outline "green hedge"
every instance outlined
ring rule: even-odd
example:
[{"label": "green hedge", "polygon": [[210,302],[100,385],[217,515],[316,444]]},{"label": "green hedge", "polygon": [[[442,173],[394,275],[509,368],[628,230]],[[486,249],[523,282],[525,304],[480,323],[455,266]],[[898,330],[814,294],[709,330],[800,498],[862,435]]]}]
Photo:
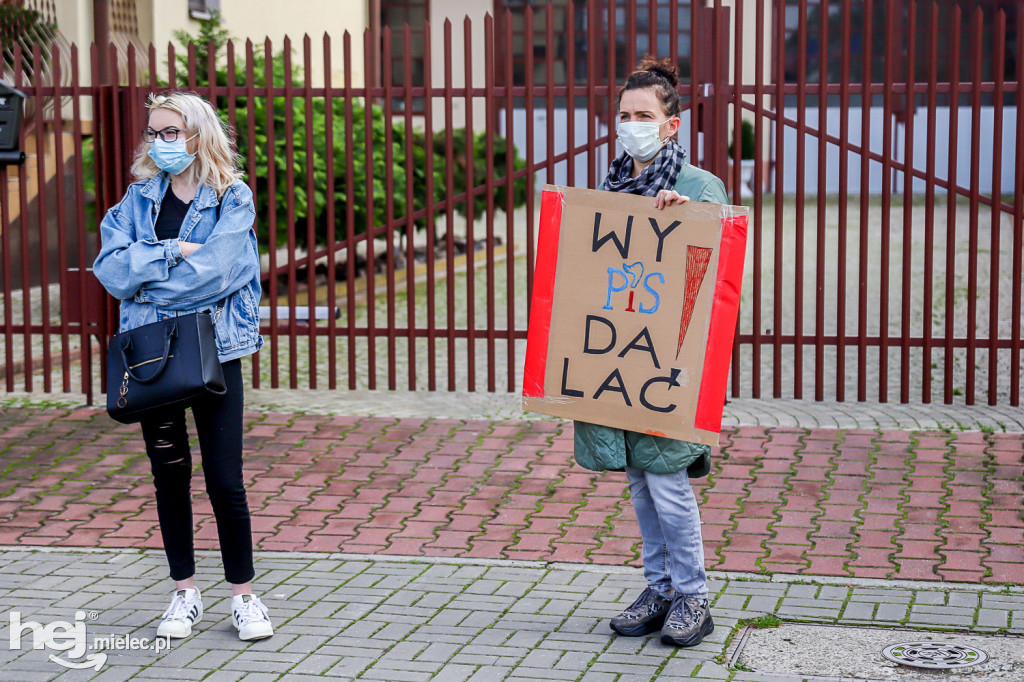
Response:
[{"label": "green hedge", "polygon": [[[297,91],[291,102],[291,136],[287,136],[288,105],[284,97],[254,97],[251,103],[246,96],[235,97],[238,148],[247,172],[256,176],[257,202],[261,245],[270,245],[269,218],[271,205],[276,216],[278,245],[287,243],[288,201],[293,200],[296,240],[301,246],[307,243],[307,219],[312,215],[317,243],[325,243],[329,228],[327,221],[327,138],[326,103],[323,97],[313,98],[309,112],[301,94],[304,85],[297,69],[286,75],[284,53],[272,55],[268,75],[266,55],[259,53],[253,57],[253,87],[258,91],[266,87],[269,74],[274,87],[283,87],[289,79]],[[435,203],[445,199],[445,131],[435,132],[431,145],[422,131],[412,131],[413,205],[406,206],[406,130],[403,120],[394,121],[391,147],[393,172],[391,185],[385,164],[385,120],[383,107],[372,103],[369,116],[373,150],[372,160],[367,159],[365,142],[367,131],[365,100],[355,98],[351,103],[353,148],[346,148],[345,99],[332,97],[333,198],[336,236],[344,238],[347,202],[346,163],[351,152],[354,183],[352,189],[355,234],[364,233],[369,219],[367,208],[367,177],[372,174],[373,222],[378,226],[387,222],[386,199],[392,197],[394,219],[426,207],[426,153],[433,151],[433,191]],[[190,42],[195,46],[196,64],[206,64],[211,45],[220,56],[230,36],[221,27],[217,13],[202,24],[198,36],[179,31],[174,36],[185,48]],[[465,129],[454,130],[454,196],[466,191]],[[474,184],[483,185],[486,175],[484,158],[486,132],[474,135]],[[504,177],[507,150],[505,139],[494,136],[494,179]],[[268,112],[272,118],[275,185],[273,203],[269,191]],[[513,196],[516,207],[525,204],[528,177],[515,181]],[[244,93],[247,69],[243,59],[235,59],[235,85]],[[507,191],[504,184],[495,187],[495,206],[504,209]],[[228,85],[228,72],[219,59],[216,74],[217,85]],[[195,81],[200,90],[208,84],[207,69],[198,67]],[[228,99],[221,96],[216,104],[221,116],[227,121]],[[312,153],[313,195],[308,194],[308,155]],[[253,140],[248,139],[247,120],[251,106],[255,121]],[[188,71],[187,51],[177,56],[179,73]],[[487,197],[477,196],[474,209],[477,216],[483,212]],[[526,166],[513,145],[514,168],[522,170]],[[294,178],[294,191],[289,193],[287,179],[290,168]],[[306,117],[312,116],[312,136],[307,138]],[[250,144],[254,150],[254,168],[248,168]],[[428,222],[422,218],[415,222],[416,228],[425,228]],[[465,216],[465,202],[454,207]],[[404,224],[395,228],[404,232]]]}]

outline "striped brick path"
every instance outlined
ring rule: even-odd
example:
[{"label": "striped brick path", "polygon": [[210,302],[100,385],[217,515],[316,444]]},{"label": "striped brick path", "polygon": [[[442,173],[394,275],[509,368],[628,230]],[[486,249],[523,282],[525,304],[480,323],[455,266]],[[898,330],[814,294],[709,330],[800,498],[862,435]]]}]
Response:
[{"label": "striped brick path", "polygon": [[[621,473],[591,473],[572,464],[572,425],[559,421],[358,417],[249,412],[246,416],[246,475],[258,550],[537,560],[638,565],[638,533]],[[1024,555],[1022,468],[1024,433],[876,430],[741,426],[726,429],[710,476],[698,483],[709,569],[777,574],[999,583],[1017,582]],[[0,545],[43,545],[73,547],[161,547],[152,485],[138,427],[117,425],[98,409],[1,407],[0,418]],[[195,447],[197,548],[215,548],[217,534],[203,486]]]}]

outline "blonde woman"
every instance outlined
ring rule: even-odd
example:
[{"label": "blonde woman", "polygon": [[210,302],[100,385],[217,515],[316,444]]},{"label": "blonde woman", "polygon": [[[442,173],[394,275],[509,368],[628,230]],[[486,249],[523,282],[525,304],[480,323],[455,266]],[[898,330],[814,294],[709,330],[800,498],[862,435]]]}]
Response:
[{"label": "blonde woman", "polygon": [[[242,474],[243,385],[240,359],[262,347],[257,313],[261,290],[253,195],[241,177],[225,128],[211,104],[194,94],[151,95],[148,102],[149,118],[131,171],[136,178],[121,201],[108,211],[101,224],[102,247],[93,267],[98,279],[120,302],[120,327],[122,331],[178,315],[208,310],[214,322],[218,352],[228,389],[224,395],[206,395],[192,403],[206,484],[216,520],[226,580],[233,585],[232,620],[242,640],[264,639],[274,633],[266,608],[250,588],[254,573],[250,516]],[[154,478],[159,523],[175,591],[156,633],[158,637],[187,638],[203,615],[201,595],[194,581],[195,567],[190,486],[193,465],[183,407],[149,413],[140,423]]]}]

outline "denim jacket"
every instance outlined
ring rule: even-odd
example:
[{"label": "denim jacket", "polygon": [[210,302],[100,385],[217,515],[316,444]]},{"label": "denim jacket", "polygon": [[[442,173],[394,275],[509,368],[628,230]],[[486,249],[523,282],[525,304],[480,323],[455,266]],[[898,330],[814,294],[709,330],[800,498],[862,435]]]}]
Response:
[{"label": "denim jacket", "polygon": [[210,312],[214,320],[219,361],[224,362],[257,352],[263,344],[259,331],[258,307],[261,295],[260,263],[254,226],[255,214],[252,192],[246,184],[238,179],[219,199],[210,186],[200,186],[178,233],[182,240],[203,245],[187,258],[183,258],[177,240],[157,240],[155,224],[162,200],[169,188],[169,176],[162,172],[149,180],[131,184],[122,200],[108,211],[100,225],[102,246],[93,266],[95,275],[111,295],[121,300],[119,329],[125,331],[169,317],[204,311]]}]

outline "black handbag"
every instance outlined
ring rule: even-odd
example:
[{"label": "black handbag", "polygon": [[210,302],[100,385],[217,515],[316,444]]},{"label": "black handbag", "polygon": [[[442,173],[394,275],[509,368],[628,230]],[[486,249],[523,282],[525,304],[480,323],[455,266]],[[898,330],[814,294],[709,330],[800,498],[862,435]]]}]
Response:
[{"label": "black handbag", "polygon": [[[213,322],[209,313],[201,312],[165,319],[114,335],[110,341],[107,356],[107,411],[112,418],[123,423],[139,422],[151,410],[188,404],[194,398],[207,394],[224,394],[226,387],[222,368],[218,359]],[[223,308],[217,307],[218,316]]]}]

